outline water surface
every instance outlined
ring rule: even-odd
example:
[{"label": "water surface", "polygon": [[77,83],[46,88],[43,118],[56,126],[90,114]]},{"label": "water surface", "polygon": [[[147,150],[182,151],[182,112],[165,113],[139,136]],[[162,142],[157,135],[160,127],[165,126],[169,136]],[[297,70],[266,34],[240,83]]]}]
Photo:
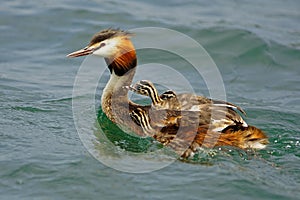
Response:
[{"label": "water surface", "polygon": [[[174,1],[170,3],[159,1],[105,2],[96,0],[84,2],[74,0],[60,1],[30,1],[22,2],[12,0],[2,2],[0,16],[1,43],[0,54],[0,178],[0,199],[158,199],[299,199],[300,165],[299,135],[300,93],[300,39],[299,12],[300,4],[297,0],[279,1],[220,1]],[[226,89],[228,100],[243,107],[247,113],[246,121],[263,129],[270,138],[270,145],[264,150],[252,155],[234,150],[228,153],[221,153],[188,163],[178,161],[158,171],[144,174],[133,174],[120,172],[105,166],[92,157],[87,151],[80,140],[74,125],[72,113],[72,90],[77,71],[83,59],[66,59],[64,55],[84,46],[95,32],[108,27],[118,27],[126,29],[137,28],[147,26],[155,26],[173,29],[188,35],[203,45],[215,61],[222,75]],[[162,57],[160,52],[150,52],[153,61]],[[192,82],[197,82],[188,70],[186,74]],[[199,93],[207,94],[206,88],[199,87]],[[173,58],[163,57],[167,61],[177,63]],[[124,153],[121,147],[119,153],[121,157]],[[100,96],[103,85],[99,85]]]}]

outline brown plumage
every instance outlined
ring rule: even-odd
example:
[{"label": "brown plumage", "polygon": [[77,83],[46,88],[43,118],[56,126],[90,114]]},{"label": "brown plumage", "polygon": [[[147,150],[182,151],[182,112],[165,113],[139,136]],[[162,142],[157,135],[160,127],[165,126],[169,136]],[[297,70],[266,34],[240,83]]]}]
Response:
[{"label": "brown plumage", "polygon": [[[180,114],[180,118],[172,123],[165,124],[165,126],[160,125],[156,122],[153,122],[149,116],[150,109],[147,111],[140,108],[132,111],[131,116],[137,124],[143,127],[144,132],[156,139],[164,145],[172,148],[182,157],[190,157],[200,148],[212,148],[216,146],[233,146],[242,149],[263,149],[268,143],[267,136],[259,129],[253,126],[249,126],[245,127],[241,126],[229,126],[221,131],[213,131],[209,124],[203,124],[201,120],[197,124],[197,116],[195,116],[195,112],[191,113],[184,111]],[[173,112],[175,118],[178,112]],[[168,112],[169,115],[172,112]]]},{"label": "brown plumage", "polygon": [[[181,152],[183,157],[187,157],[201,147],[211,148],[215,146],[234,146],[243,149],[252,148],[259,149],[264,148],[268,142],[265,134],[257,128],[252,126],[248,126],[242,118],[234,109],[238,110],[245,114],[241,108],[230,103],[222,101],[216,101],[191,94],[183,94],[177,95],[172,91],[168,91],[159,96],[155,86],[149,80],[141,80],[129,88],[136,93],[150,97],[152,101],[152,108],[146,112],[141,109],[134,111],[135,120],[142,128],[147,123],[147,134],[152,136],[166,146],[170,146],[178,152]],[[154,121],[157,119],[164,119],[159,121]],[[177,132],[181,129],[185,131]],[[155,116],[159,113],[159,117]],[[140,118],[144,120],[139,121]]]},{"label": "brown plumage", "polygon": [[[256,128],[248,125],[236,111],[237,110],[244,111],[233,104],[221,101],[217,101],[191,94],[177,94],[170,92],[160,96],[158,104],[145,106],[137,104],[129,100],[128,95],[128,85],[130,85],[134,76],[137,62],[135,49],[130,39],[133,34],[117,29],[106,29],[94,35],[87,47],[69,54],[68,57],[75,57],[93,54],[104,58],[111,73],[111,77],[103,91],[101,102],[102,109],[109,119],[120,126],[130,130],[141,136],[151,136],[162,143],[171,147],[179,154],[186,157],[192,154],[199,146],[212,147],[216,144],[223,145],[235,146],[243,149],[248,148],[264,148],[267,141],[266,137],[263,132]],[[257,145],[248,145],[261,140],[265,142],[258,142]]]}]

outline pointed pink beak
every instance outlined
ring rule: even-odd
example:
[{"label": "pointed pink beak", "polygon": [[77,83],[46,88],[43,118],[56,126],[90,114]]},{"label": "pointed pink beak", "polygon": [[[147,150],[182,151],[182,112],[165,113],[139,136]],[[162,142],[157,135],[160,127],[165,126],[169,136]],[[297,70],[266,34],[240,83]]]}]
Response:
[{"label": "pointed pink beak", "polygon": [[93,53],[94,49],[94,48],[89,47],[85,47],[85,48],[79,50],[71,53],[67,55],[67,57],[74,58],[74,57],[78,57],[88,55],[92,53]]}]

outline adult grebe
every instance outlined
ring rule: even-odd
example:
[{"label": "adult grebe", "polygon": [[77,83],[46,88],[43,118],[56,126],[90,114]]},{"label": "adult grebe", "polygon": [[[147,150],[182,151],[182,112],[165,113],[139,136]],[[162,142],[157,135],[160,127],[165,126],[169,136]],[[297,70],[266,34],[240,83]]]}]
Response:
[{"label": "adult grebe", "polygon": [[[161,110],[157,109],[153,110],[151,105],[147,106],[143,106],[130,101],[128,97],[128,87],[132,82],[133,77],[135,73],[137,62],[135,49],[130,39],[131,35],[130,33],[117,29],[106,29],[94,35],[87,47],[69,54],[68,57],[77,57],[92,54],[103,57],[107,64],[111,74],[110,78],[104,89],[101,100],[102,110],[112,122],[128,128],[141,136],[151,136],[164,144],[169,144],[177,152],[184,157],[188,157],[202,145],[205,147],[210,147],[224,145],[235,146],[243,149],[250,148],[263,149],[268,142],[266,135],[259,129],[252,126],[248,126],[239,114],[234,109],[234,108],[244,112],[240,108],[227,102],[210,100],[211,99],[190,94],[177,95],[169,91],[157,101],[166,101],[166,107],[161,106]],[[196,129],[191,125],[196,123]],[[180,128],[181,134],[176,134]],[[251,145],[246,142],[251,141]],[[213,127],[211,130],[211,123]],[[216,117],[215,120],[212,116]]]}]

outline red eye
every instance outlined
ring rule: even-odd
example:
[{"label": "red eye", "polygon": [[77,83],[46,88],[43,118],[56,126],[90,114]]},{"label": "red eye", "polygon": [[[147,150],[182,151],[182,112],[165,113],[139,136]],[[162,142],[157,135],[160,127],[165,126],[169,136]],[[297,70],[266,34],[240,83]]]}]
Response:
[{"label": "red eye", "polygon": [[100,48],[105,46],[106,44],[105,43],[101,43],[99,47]]}]

